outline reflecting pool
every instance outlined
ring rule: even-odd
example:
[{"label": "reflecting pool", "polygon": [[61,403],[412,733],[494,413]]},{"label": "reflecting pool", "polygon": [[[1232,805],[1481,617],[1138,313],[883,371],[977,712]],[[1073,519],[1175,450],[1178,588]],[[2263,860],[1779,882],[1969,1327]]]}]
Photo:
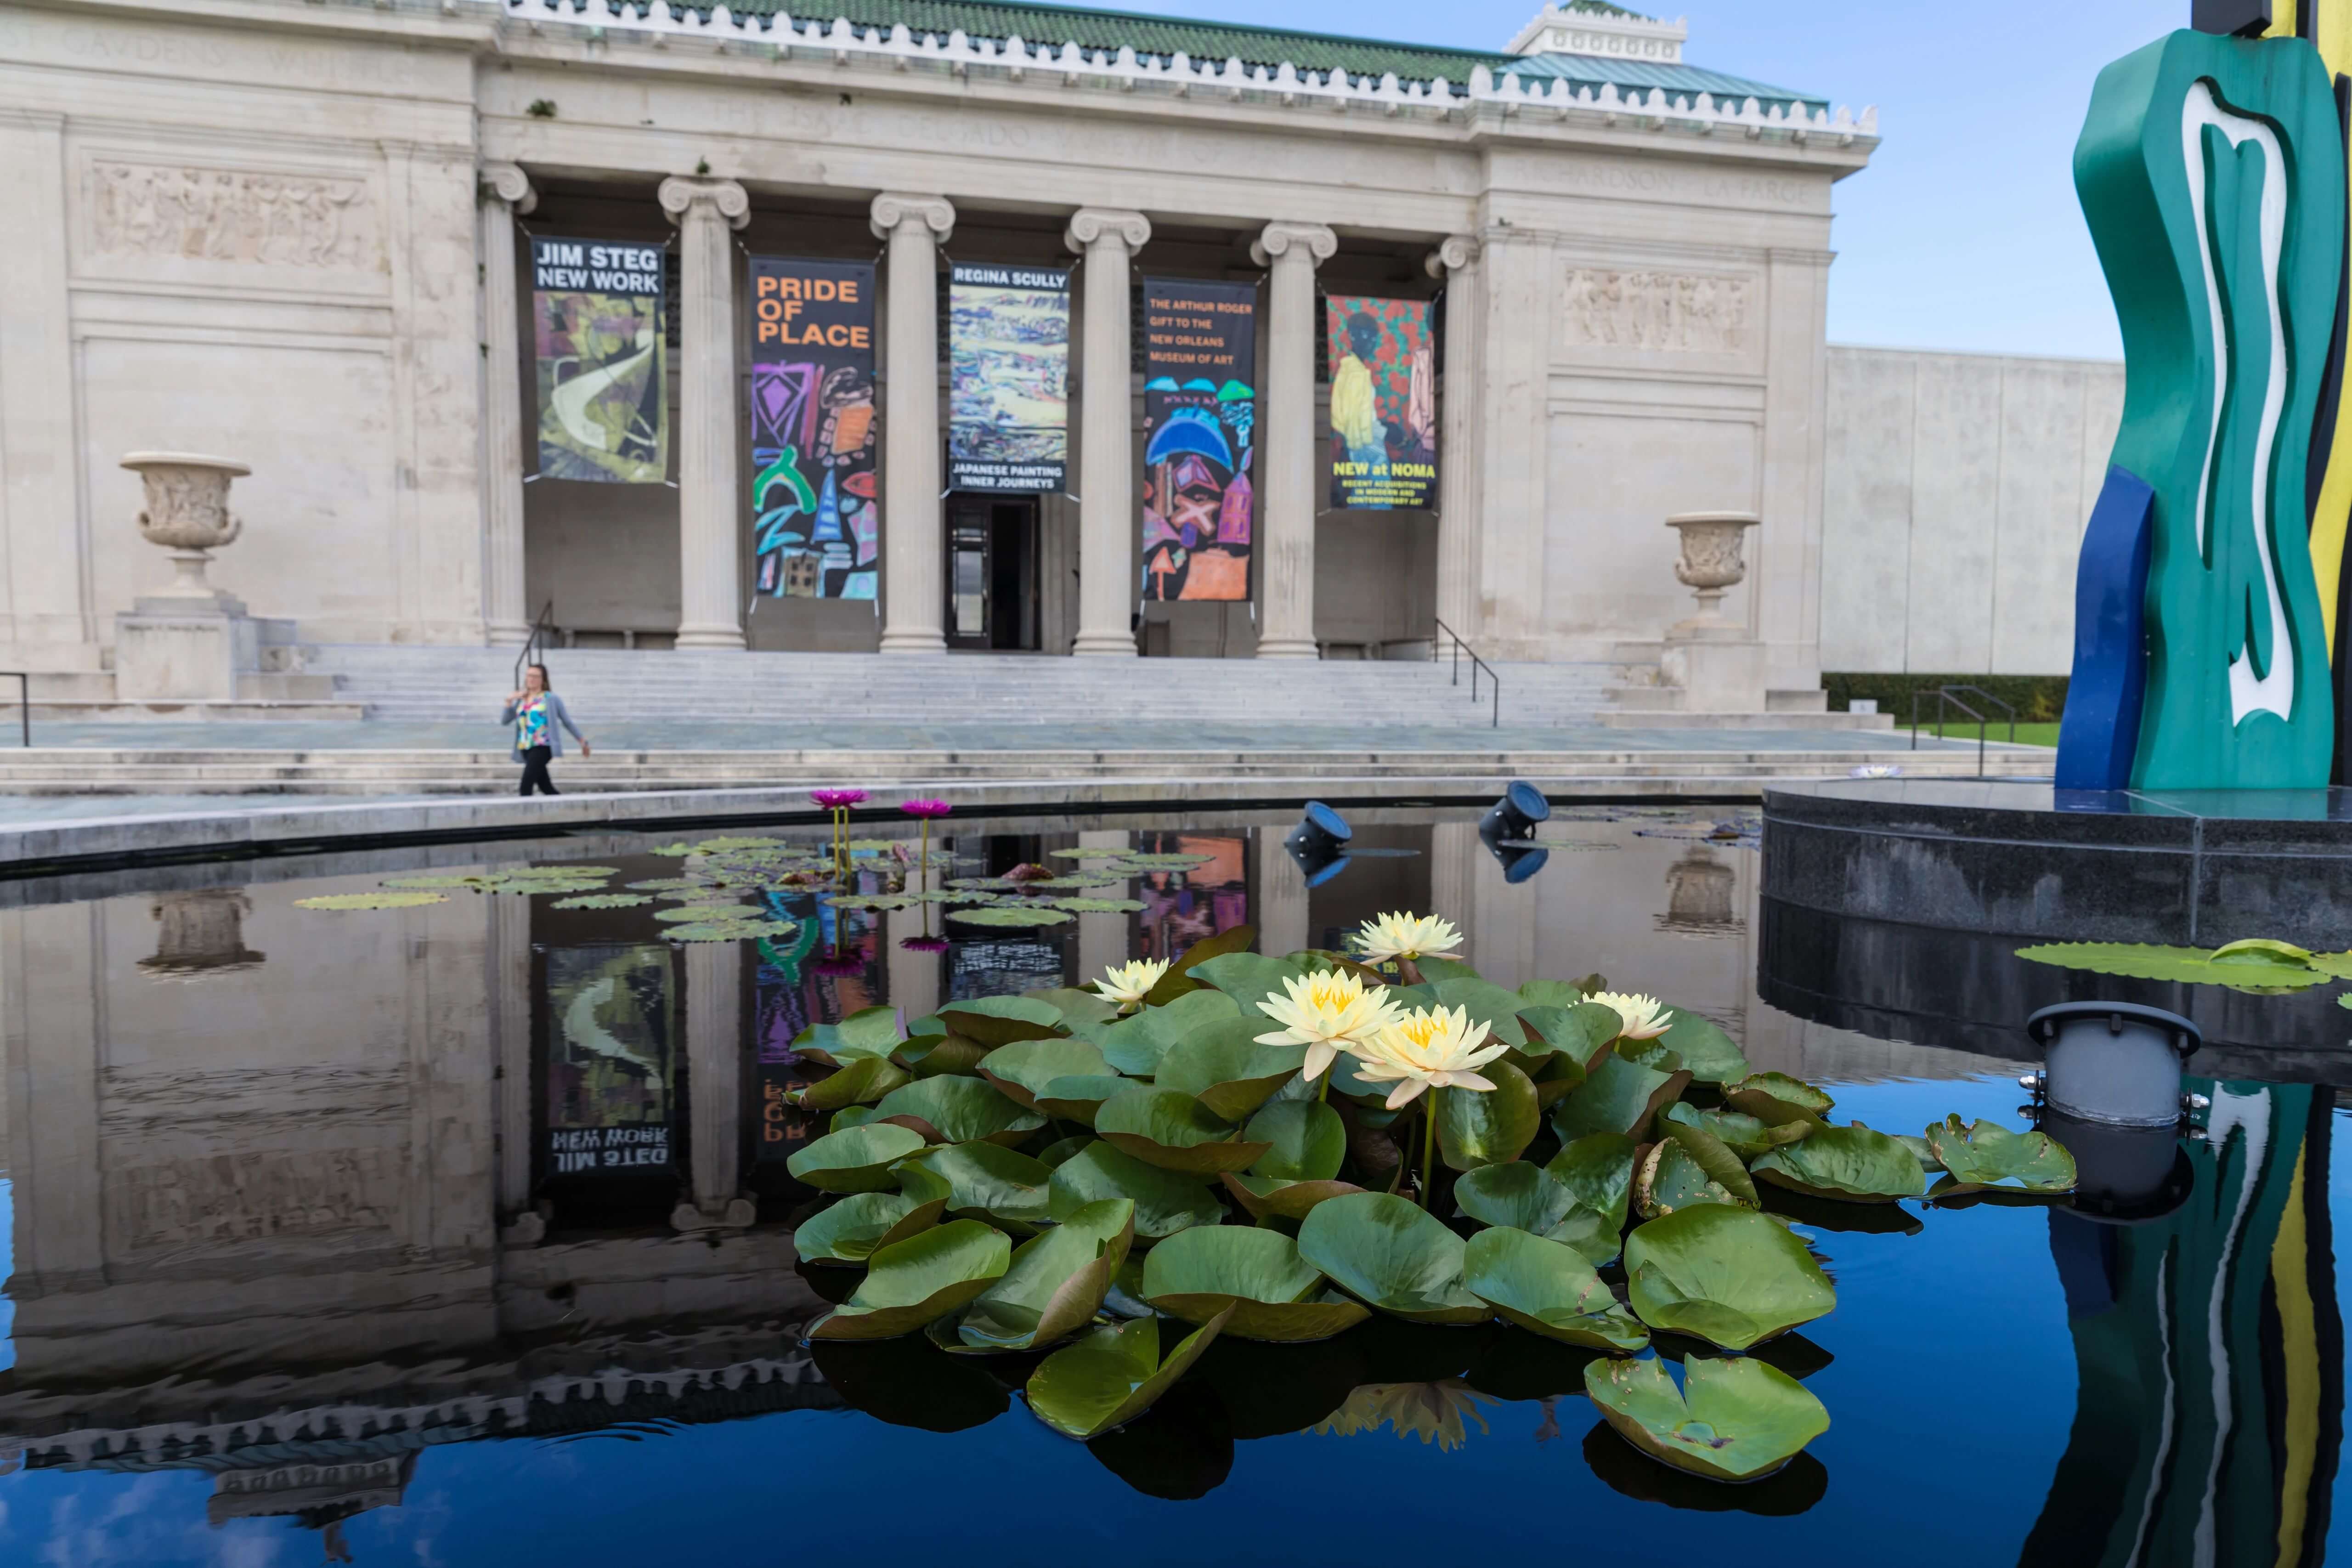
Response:
[{"label": "reflecting pool", "polygon": [[[697,830],[194,865],[0,888],[0,1563],[87,1564],[632,1564],[684,1561],[1027,1563],[1111,1552],[1121,1564],[1520,1561],[2240,1565],[2321,1563],[2334,1525],[2345,1382],[2333,1217],[2352,1201],[2352,1167],[2333,1161],[2342,1027],[2299,1011],[2266,1049],[2258,997],[2234,997],[2227,1053],[2189,1064],[2201,1111],[2158,1196],[2121,1219],[2060,1206],[1835,1205],[1766,1189],[1836,1280],[1836,1310],[1758,1352],[1822,1401],[1832,1425],[1787,1469],[1737,1488],[1686,1479],[1633,1450],[1584,1395],[1585,1352],[1504,1325],[1436,1329],[1381,1318],[1312,1345],[1222,1341],[1144,1417],[1088,1445],[1057,1436],[1022,1401],[1036,1357],[957,1358],[919,1337],[867,1345],[803,1339],[856,1274],[795,1261],[792,1228],[817,1202],[785,1166],[825,1125],[784,1097],[822,1075],[793,1046],[805,1029],[880,1005],[913,1021],[958,1000],[1075,985],[1129,956],[1165,957],[1247,923],[1267,953],[1328,947],[1382,910],[1437,910],[1464,927],[1469,962],[1499,985],[1597,974],[1705,1016],[1755,1065],[1828,1088],[1841,1117],[1906,1133],[1953,1113],[2020,1126],[2031,1045],[1948,967],[1998,963],[1906,934],[1901,1005],[1812,1005],[1872,990],[1806,936],[1813,978],[1762,1001],[1756,813],[1727,807],[1555,810],[1539,864],[1480,842],[1475,812],[1403,808],[1353,813],[1355,854],[1313,884],[1282,846],[1296,814],[968,819],[852,827],[848,907],[814,882],[744,894],[765,940],[675,942],[677,900],[561,909],[597,892],[443,890],[443,902],[355,911],[297,906],[401,881],[576,865],[609,898],[680,876]],[[905,893],[1084,863],[1085,849],[1169,858],[1042,927],[978,925]],[[826,854],[825,827],[727,828]],[[1918,999],[1942,996],[1967,1026],[1939,1029]],[[1911,1044],[1838,1026],[1902,1024]]]}]

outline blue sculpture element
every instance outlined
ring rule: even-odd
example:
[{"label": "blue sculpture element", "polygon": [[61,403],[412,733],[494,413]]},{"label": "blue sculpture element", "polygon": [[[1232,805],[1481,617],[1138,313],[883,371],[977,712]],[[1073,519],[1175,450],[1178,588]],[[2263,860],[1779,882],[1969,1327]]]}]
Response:
[{"label": "blue sculpture element", "polygon": [[2074,657],[2056,759],[2055,782],[2060,789],[2116,790],[2129,788],[2138,741],[2147,668],[2145,605],[2151,555],[2153,488],[2121,466],[2111,466],[2087,525],[2077,565]]}]

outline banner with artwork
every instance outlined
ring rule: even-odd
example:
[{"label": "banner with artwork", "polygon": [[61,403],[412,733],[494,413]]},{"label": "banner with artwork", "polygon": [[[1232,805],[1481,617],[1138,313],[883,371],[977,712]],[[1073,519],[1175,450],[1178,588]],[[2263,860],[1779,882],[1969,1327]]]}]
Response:
[{"label": "banner with artwork", "polygon": [[1063,269],[955,262],[951,272],[950,303],[950,428],[947,486],[952,490],[1005,493],[1050,493],[1065,489],[1067,452],[1066,379],[1069,333],[1069,271]]},{"label": "banner with artwork", "polygon": [[1255,514],[1255,284],[1146,279],[1144,298],[1146,445],[1143,486],[1142,596],[1147,600],[1244,601],[1250,597]]},{"label": "banner with artwork", "polygon": [[547,1175],[649,1173],[671,1167],[676,1074],[671,949],[665,943],[553,947],[545,953],[545,1016],[546,1024],[544,1171]]},{"label": "banner with artwork", "polygon": [[1330,508],[1364,510],[1425,509],[1435,506],[1438,460],[1434,367],[1428,301],[1333,295],[1327,298],[1330,426]]},{"label": "banner with artwork", "polygon": [[875,268],[871,263],[751,258],[750,374],[755,576],[758,592],[775,596],[875,600],[878,578],[877,423],[875,374]]},{"label": "banner with artwork", "polygon": [[667,440],[663,246],[534,236],[530,240],[538,420],[539,479],[656,484],[667,479]]}]

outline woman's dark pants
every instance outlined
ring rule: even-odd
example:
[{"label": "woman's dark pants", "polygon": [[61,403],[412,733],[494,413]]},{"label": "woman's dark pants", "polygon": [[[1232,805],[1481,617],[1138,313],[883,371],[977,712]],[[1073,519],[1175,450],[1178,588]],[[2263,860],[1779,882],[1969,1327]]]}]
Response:
[{"label": "woman's dark pants", "polygon": [[519,794],[524,795],[531,795],[535,785],[539,792],[551,796],[560,794],[552,784],[548,769],[551,754],[551,746],[541,743],[526,750]]}]

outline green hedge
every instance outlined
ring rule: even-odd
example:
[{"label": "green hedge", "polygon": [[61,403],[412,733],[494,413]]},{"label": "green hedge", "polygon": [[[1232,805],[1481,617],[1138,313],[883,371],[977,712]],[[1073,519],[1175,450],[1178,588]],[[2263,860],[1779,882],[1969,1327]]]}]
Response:
[{"label": "green hedge", "polygon": [[[1920,713],[1923,722],[1933,720],[1936,689],[1946,685],[1976,687],[2013,706],[2020,722],[2054,722],[2062,717],[2070,678],[2063,676],[2015,676],[1954,674],[1823,673],[1822,681],[1831,710],[1847,710],[1852,699],[1875,699],[1881,711],[1894,715],[1899,726],[1910,721],[1912,692],[1921,691]],[[2004,716],[1994,707],[1988,715],[1998,721]],[[1981,710],[1987,706],[1962,696]],[[1948,710],[1956,720],[1957,710]]]}]

